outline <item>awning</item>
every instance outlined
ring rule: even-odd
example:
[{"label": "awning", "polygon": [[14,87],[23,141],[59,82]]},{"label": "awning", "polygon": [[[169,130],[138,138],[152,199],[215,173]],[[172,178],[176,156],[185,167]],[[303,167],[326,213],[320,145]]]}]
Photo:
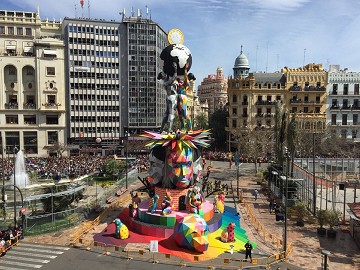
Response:
[{"label": "awning", "polygon": [[6,50],[16,50],[16,45],[6,45]]},{"label": "awning", "polygon": [[25,46],[24,49],[24,53],[33,53],[33,47],[29,46]]},{"label": "awning", "polygon": [[44,51],[44,55],[53,56],[57,56],[57,54],[55,50],[49,50],[45,49]]}]

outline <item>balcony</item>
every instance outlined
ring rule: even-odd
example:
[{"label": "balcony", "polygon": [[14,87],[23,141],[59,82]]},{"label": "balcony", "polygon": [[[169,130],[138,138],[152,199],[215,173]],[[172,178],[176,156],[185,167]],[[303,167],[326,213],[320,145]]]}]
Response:
[{"label": "balcony", "polygon": [[351,105],[345,104],[344,103],[341,109],[344,110],[350,110],[351,109]]},{"label": "balcony", "polygon": [[297,103],[302,103],[304,102],[300,99],[290,99],[290,103],[292,104]]},{"label": "balcony", "polygon": [[248,103],[249,102],[246,101],[242,102],[242,105],[248,105]]},{"label": "balcony", "polygon": [[264,116],[263,113],[259,113],[255,115],[255,117],[260,118],[262,118]]},{"label": "balcony", "polygon": [[18,103],[14,103],[12,102],[10,103],[5,103],[5,108],[8,109],[18,109]]},{"label": "balcony", "polygon": [[340,110],[340,108],[339,104],[332,104],[332,107],[331,105],[330,109],[335,110]]},{"label": "balcony", "polygon": [[355,110],[360,110],[360,106],[356,105],[352,105],[352,108],[350,109]]},{"label": "balcony", "polygon": [[301,91],[302,89],[302,87],[300,86],[291,86],[289,89],[289,91]]},{"label": "balcony", "polygon": [[24,103],[23,105],[23,109],[36,109],[36,104],[32,103]]},{"label": "balcony", "polygon": [[270,118],[274,116],[274,114],[270,113],[266,113],[265,116],[266,118]]},{"label": "balcony", "polygon": [[56,107],[58,107],[62,105],[59,103],[44,103],[41,105],[47,108]]},{"label": "balcony", "polygon": [[266,105],[264,106],[269,105],[276,105],[276,102],[278,101],[263,100],[260,100],[256,101],[255,105]]},{"label": "balcony", "polygon": [[305,86],[304,89],[304,91],[325,91],[326,89],[326,87],[324,86]]}]

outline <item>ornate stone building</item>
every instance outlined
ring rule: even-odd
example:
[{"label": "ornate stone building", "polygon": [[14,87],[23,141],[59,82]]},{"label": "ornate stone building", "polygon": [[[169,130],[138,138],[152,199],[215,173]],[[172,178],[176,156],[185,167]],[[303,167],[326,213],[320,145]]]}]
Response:
[{"label": "ornate stone building", "polygon": [[29,156],[47,156],[51,147],[56,143],[64,144],[66,136],[65,131],[66,115],[65,102],[64,61],[64,43],[62,37],[62,26],[61,22],[40,19],[40,12],[6,11],[2,10],[0,14],[0,83],[1,87],[0,98],[0,107],[1,145],[2,152],[12,153],[15,146]]},{"label": "ornate stone building", "polygon": [[236,58],[234,68],[234,75],[228,79],[229,110],[228,125],[227,130],[229,134],[228,140],[229,148],[237,148],[237,144],[236,137],[239,136],[241,130],[256,129],[261,129],[265,130],[273,127],[275,123],[275,106],[277,102],[283,103],[285,98],[285,76],[281,73],[249,73],[249,64],[247,58],[241,50],[240,55]]},{"label": "ornate stone building", "polygon": [[227,79],[224,77],[222,68],[218,66],[216,74],[207,75],[209,76],[203,79],[201,83],[198,88],[198,96],[201,104],[207,102],[209,110],[209,115],[213,114],[217,109],[222,108],[227,104],[228,100],[228,96],[227,89],[228,91]]},{"label": "ornate stone building", "polygon": [[308,132],[314,132],[316,133],[324,131],[326,126],[326,95],[327,73],[322,67],[322,64],[309,64],[302,68],[283,68],[282,72],[286,78],[286,100],[285,104],[291,114],[297,113],[296,114],[297,127]]}]

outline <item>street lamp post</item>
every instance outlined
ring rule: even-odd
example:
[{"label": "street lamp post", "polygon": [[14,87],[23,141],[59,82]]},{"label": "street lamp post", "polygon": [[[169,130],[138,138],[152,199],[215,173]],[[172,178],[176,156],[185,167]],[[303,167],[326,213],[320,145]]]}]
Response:
[{"label": "street lamp post", "polygon": [[128,139],[129,135],[128,131],[125,131],[125,151],[126,159],[125,174],[126,172],[125,179],[125,187],[127,190],[128,186]]},{"label": "street lamp post", "polygon": [[313,166],[313,215],[316,216],[316,191],[317,193],[316,186],[316,182],[315,165],[315,131],[313,134]]},{"label": "street lamp post", "polygon": [[13,172],[14,176],[13,175],[14,179],[14,200],[13,198],[14,204],[14,227],[18,226],[17,225],[17,219],[16,215],[17,217],[16,202],[16,163],[15,165],[16,161],[16,154],[18,150],[16,146],[15,146],[13,150],[14,156],[14,160],[13,164],[14,164]]},{"label": "street lamp post", "polygon": [[289,167],[290,153],[287,147],[285,147],[286,168],[285,189],[285,204],[284,223],[284,243],[283,241],[284,246],[283,249],[285,253],[287,249],[287,224],[288,198],[288,185]]},{"label": "street lamp post", "polygon": [[238,137],[237,155],[237,164],[236,169],[237,169],[236,173],[237,177],[237,198],[239,199],[240,194],[239,192],[240,186],[239,188],[240,182],[239,168],[240,164],[240,137]]}]

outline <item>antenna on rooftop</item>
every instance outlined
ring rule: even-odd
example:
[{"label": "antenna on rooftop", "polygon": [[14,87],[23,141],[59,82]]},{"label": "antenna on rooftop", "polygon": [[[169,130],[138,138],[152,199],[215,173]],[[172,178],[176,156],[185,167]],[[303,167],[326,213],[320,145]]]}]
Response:
[{"label": "antenna on rooftop", "polygon": [[303,64],[303,68],[305,65],[306,53],[306,49],[305,47],[304,51]]},{"label": "antenna on rooftop", "polygon": [[77,18],[77,5],[75,1],[75,0],[74,1],[74,8],[75,14],[75,18]]},{"label": "antenna on rooftop", "polygon": [[134,17],[134,10],[132,6],[131,9],[131,17]]},{"label": "antenna on rooftop", "polygon": [[258,56],[258,44],[256,47],[256,63],[255,72],[257,72],[257,68]]},{"label": "antenna on rooftop", "polygon": [[148,19],[149,11],[147,4],[145,7],[146,7],[146,19]]},{"label": "antenna on rooftop", "polygon": [[279,71],[279,54],[277,54],[277,71]]},{"label": "antenna on rooftop", "polygon": [[268,68],[268,46],[269,42],[267,42],[267,48],[266,61],[266,68],[265,72],[267,72]]},{"label": "antenna on rooftop", "polygon": [[88,18],[90,18],[90,0],[88,0]]}]

